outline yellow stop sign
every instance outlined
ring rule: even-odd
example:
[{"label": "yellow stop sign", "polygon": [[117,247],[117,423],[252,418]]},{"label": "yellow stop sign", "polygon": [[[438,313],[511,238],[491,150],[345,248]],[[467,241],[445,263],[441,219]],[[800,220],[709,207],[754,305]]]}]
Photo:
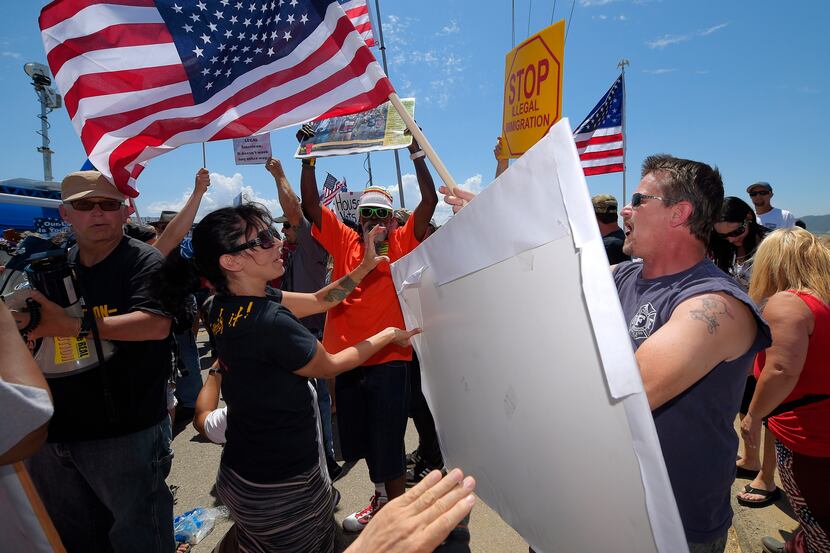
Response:
[{"label": "yellow stop sign", "polygon": [[504,144],[511,158],[519,157],[544,136],[548,131],[561,117],[561,103],[565,20],[562,20],[530,37],[508,53],[506,57],[503,121],[502,133]]}]

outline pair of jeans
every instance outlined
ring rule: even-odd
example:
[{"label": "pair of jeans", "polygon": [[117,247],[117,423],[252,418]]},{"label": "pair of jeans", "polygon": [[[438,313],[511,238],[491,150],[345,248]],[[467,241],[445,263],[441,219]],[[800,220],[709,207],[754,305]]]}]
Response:
[{"label": "pair of jeans", "polygon": [[186,370],[187,374],[183,374],[176,378],[176,388],[175,395],[182,407],[190,408],[194,408],[196,400],[202,386],[201,370],[196,340],[193,332],[190,328],[183,332],[174,334],[178,349],[180,362],[182,366],[182,373]]},{"label": "pair of jeans", "polygon": [[335,456],[332,426],[331,399],[326,379],[314,379],[321,422],[324,450],[327,460],[335,461]]},{"label": "pair of jeans", "polygon": [[67,551],[93,553],[114,551],[120,553],[171,553],[175,548],[173,533],[173,498],[165,480],[170,471],[173,455],[171,448],[171,423],[166,415],[161,422],[144,430],[113,438],[67,443],[48,443],[28,461],[31,476]]}]

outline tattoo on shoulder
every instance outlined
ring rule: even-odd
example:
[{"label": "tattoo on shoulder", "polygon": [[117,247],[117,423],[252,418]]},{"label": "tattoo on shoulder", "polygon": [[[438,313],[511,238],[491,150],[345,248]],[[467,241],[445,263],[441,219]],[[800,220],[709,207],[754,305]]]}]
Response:
[{"label": "tattoo on shoulder", "polygon": [[709,334],[715,334],[720,324],[720,320],[726,317],[735,319],[726,301],[721,298],[714,296],[708,296],[699,299],[696,308],[690,311],[690,317],[694,320],[701,320],[706,324]]},{"label": "tattoo on shoulder", "polygon": [[347,275],[340,279],[335,287],[326,294],[323,299],[327,302],[339,302],[346,298],[356,287],[357,283]]}]

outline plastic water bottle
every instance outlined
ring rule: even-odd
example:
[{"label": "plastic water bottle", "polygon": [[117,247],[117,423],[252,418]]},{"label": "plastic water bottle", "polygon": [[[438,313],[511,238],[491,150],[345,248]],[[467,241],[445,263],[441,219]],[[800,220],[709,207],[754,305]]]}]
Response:
[{"label": "plastic water bottle", "polygon": [[187,512],[174,518],[174,528],[175,540],[178,542],[184,542],[192,544],[197,544],[212,531],[216,520],[220,518],[227,518],[229,515],[227,507],[221,506],[214,508],[206,508],[200,507]]}]

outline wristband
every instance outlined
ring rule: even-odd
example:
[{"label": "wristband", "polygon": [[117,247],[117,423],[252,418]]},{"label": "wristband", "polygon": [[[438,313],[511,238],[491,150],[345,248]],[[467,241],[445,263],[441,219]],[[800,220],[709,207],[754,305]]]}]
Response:
[{"label": "wristband", "polygon": [[413,161],[424,157],[427,154],[422,150],[418,150],[417,152],[411,153],[409,157]]},{"label": "wristband", "polygon": [[302,161],[302,165],[304,166],[315,167],[316,162],[316,158],[311,157],[313,158],[303,158]]}]

